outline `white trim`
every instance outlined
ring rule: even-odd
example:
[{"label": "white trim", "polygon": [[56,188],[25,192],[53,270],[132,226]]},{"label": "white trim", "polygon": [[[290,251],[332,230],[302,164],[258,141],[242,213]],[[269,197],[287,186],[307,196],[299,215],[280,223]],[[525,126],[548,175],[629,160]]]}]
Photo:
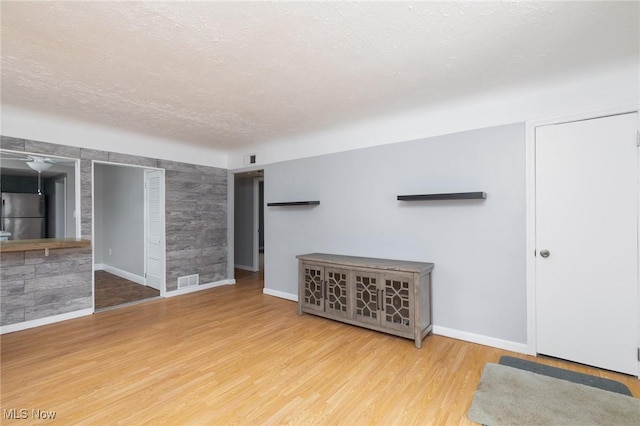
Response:
[{"label": "white trim", "polygon": [[526,293],[527,331],[527,354],[532,355],[536,355],[536,293],[535,282],[536,278],[535,269],[535,172],[535,125],[528,121],[525,126],[525,174],[525,183],[526,187],[525,194],[525,249]]},{"label": "white trim", "polygon": [[93,308],[88,308],[86,309],[80,310],[62,314],[21,322],[0,327],[0,334],[5,334],[41,326],[77,318],[85,316],[92,315],[94,312]]},{"label": "white trim", "polygon": [[265,180],[261,177],[253,179],[253,258],[254,272],[260,271],[259,254],[259,230],[260,226],[259,219],[259,198],[259,182]]},{"label": "white trim", "polygon": [[235,224],[234,220],[235,208],[235,176],[233,172],[228,170],[227,173],[227,277],[234,277],[235,247]]},{"label": "white trim", "polygon": [[[640,253],[640,148],[638,148],[637,151],[637,161],[638,179],[637,186],[638,192],[637,196],[638,196],[637,204],[638,220],[637,231],[638,235],[637,240],[637,253]],[[638,317],[638,349],[640,352],[640,290],[638,293],[638,303],[639,307],[638,312],[639,316]],[[638,117],[637,130],[637,143],[639,147],[640,147],[640,109],[639,107],[637,117]],[[637,265],[638,269],[637,274],[639,291],[640,289],[640,260]],[[638,379],[640,379],[640,356],[638,356]]]},{"label": "white trim", "polygon": [[190,293],[213,288],[226,285],[232,285],[236,284],[235,279],[226,279],[210,283],[189,287],[185,287],[181,289],[166,292],[164,297],[173,297]]},{"label": "white trim", "polygon": [[136,164],[131,164],[123,163],[112,161],[96,160],[92,160],[92,163],[96,164],[96,163],[100,164],[118,166],[129,167],[143,169],[154,170],[163,172],[166,170],[163,168],[155,167]]},{"label": "white trim", "polygon": [[519,353],[527,353],[528,348],[527,344],[500,339],[459,330],[433,325],[433,334],[447,337],[483,345],[506,350]]},{"label": "white trim", "polygon": [[253,268],[255,267],[250,266],[235,264],[234,266],[235,268],[252,272],[257,272],[257,269]]},{"label": "white trim", "polygon": [[[82,238],[82,224],[81,201],[82,194],[81,187],[82,183],[81,174],[81,159],[76,160],[75,169],[76,176],[74,177],[75,193],[75,202],[73,215],[75,220],[75,238]],[[91,184],[92,197],[93,199],[93,187]],[[69,231],[68,228],[66,231],[68,236]],[[93,174],[92,177],[93,180]],[[93,204],[92,207],[93,210]]]},{"label": "white trim", "polygon": [[298,303],[298,296],[294,294],[279,291],[266,288],[263,289],[263,294],[280,298],[293,301]]},{"label": "white trim", "polygon": [[117,276],[134,282],[141,285],[146,285],[144,277],[129,272],[106,264],[94,264],[94,270],[102,270]]},{"label": "white trim", "polygon": [[536,294],[535,253],[536,246],[535,241],[536,230],[535,215],[536,208],[535,201],[535,131],[536,127],[597,118],[619,114],[638,112],[638,105],[630,104],[623,106],[602,110],[578,113],[570,115],[538,120],[527,121],[525,137],[526,149],[526,242],[526,283],[527,305],[527,336],[526,353],[532,355],[537,354],[536,341]]},{"label": "white trim", "polygon": [[[91,161],[91,179],[89,185],[91,200],[91,232],[90,236],[91,242],[91,253],[93,269],[91,276],[91,305],[92,312],[95,312],[95,291],[96,245],[96,240],[95,199],[95,161]],[[81,229],[80,234],[83,233]],[[103,267],[105,265],[99,264]]]},{"label": "white trim", "polygon": [[[142,174],[143,198],[143,277],[144,281],[143,283],[146,287],[146,278],[148,270],[148,259],[147,255],[148,231],[147,227],[148,221],[148,191],[147,174],[145,169],[143,169]],[[162,284],[160,287],[162,288]]]}]

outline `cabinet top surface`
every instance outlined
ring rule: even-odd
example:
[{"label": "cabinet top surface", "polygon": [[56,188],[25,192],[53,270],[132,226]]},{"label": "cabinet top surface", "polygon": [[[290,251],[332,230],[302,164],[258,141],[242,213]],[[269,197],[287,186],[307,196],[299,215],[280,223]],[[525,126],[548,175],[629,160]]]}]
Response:
[{"label": "cabinet top surface", "polygon": [[350,256],[320,253],[312,253],[295,256],[300,260],[305,261],[310,261],[355,267],[363,267],[390,270],[412,272],[429,272],[435,267],[433,263],[409,261],[385,259]]}]

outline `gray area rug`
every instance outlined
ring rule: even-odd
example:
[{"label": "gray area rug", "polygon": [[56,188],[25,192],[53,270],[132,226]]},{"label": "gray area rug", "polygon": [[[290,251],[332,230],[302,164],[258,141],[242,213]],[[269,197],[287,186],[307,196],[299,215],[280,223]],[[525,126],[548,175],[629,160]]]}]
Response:
[{"label": "gray area rug", "polygon": [[640,400],[629,396],[542,375],[503,365],[488,363],[485,367],[467,417],[474,422],[490,426],[511,425],[631,425],[640,425]]}]

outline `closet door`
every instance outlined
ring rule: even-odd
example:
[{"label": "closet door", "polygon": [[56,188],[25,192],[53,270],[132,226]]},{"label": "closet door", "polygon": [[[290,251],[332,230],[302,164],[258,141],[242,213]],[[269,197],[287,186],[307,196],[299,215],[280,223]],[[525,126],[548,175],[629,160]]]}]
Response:
[{"label": "closet door", "polygon": [[638,121],[637,113],[538,127],[536,131],[536,342],[539,353],[629,374],[638,375],[638,236],[638,148],[636,144]]},{"label": "closet door", "polygon": [[145,170],[145,245],[146,243],[145,252],[146,257],[145,262],[145,269],[146,285],[162,291],[164,286],[165,274],[165,258],[164,254],[165,248],[164,198],[163,176],[161,172],[157,170]]}]

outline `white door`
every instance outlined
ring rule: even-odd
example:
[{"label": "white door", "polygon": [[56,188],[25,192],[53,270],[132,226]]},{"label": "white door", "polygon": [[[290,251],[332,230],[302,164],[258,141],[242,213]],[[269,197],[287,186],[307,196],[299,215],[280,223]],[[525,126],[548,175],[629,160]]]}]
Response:
[{"label": "white door", "polygon": [[536,327],[538,353],[634,375],[638,374],[637,350],[639,317],[638,312],[638,182],[637,113],[538,127],[535,140],[536,160]]},{"label": "white door", "polygon": [[146,242],[145,249],[146,256],[145,261],[145,269],[146,285],[162,291],[164,286],[165,274],[165,270],[164,253],[165,249],[164,204],[164,192],[163,177],[161,171],[155,170],[145,170],[145,238]]}]

